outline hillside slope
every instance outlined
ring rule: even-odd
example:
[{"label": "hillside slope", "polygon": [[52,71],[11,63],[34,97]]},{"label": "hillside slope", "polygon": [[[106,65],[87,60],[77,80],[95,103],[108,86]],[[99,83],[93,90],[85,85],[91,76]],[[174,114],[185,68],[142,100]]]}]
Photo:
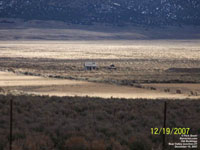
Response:
[{"label": "hillside slope", "polygon": [[58,1],[52,0],[0,0],[0,18],[20,18],[28,20],[57,20],[64,21],[69,23],[78,24],[86,24],[90,25],[96,23],[108,23],[113,25],[122,26],[128,24],[151,26],[176,25],[200,25],[200,0],[56,0]]},{"label": "hillside slope", "polygon": [[0,40],[134,40],[138,39],[142,40],[165,39],[200,39],[200,26],[184,26],[180,27],[170,26],[162,28],[158,27],[151,28],[139,27],[131,26],[131,25],[123,27],[114,27],[111,25],[96,24],[91,26],[92,25],[75,25],[60,21],[46,21],[36,20],[26,21],[18,19],[0,19]]}]

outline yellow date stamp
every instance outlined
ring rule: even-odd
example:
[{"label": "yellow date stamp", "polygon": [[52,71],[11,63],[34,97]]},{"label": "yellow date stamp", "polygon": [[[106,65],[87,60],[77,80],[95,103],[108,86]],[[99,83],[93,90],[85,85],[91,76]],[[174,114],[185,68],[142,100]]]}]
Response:
[{"label": "yellow date stamp", "polygon": [[159,135],[163,134],[168,135],[188,135],[190,132],[190,128],[151,128],[151,134],[154,135]]}]

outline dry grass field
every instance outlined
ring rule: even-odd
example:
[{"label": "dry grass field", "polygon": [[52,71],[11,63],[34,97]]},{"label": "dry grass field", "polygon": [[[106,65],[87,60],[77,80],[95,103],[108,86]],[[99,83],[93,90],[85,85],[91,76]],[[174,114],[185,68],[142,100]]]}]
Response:
[{"label": "dry grass field", "polygon": [[[168,92],[151,89],[154,85],[148,87],[143,85],[143,87],[139,88],[132,86],[120,86],[112,84],[98,83],[84,81],[80,81],[65,79],[46,78],[39,76],[30,76],[19,74],[12,73],[8,72],[0,72],[0,81],[1,93],[6,94],[10,93],[11,94],[17,94],[15,95],[24,94],[35,94],[39,95],[60,96],[87,96],[91,97],[114,98],[143,98],[156,99],[160,98],[177,99],[191,98],[196,99],[200,98],[200,96],[196,93],[200,91],[198,90],[199,84],[191,85],[193,86],[187,89],[194,91],[198,91],[192,95],[188,95],[188,91],[182,92],[184,93]],[[198,87],[191,90],[191,88],[196,85]],[[188,87],[188,83],[184,86]],[[178,88],[180,89],[180,87],[175,87]],[[167,87],[168,88],[168,89],[171,87]]]},{"label": "dry grass field", "polygon": [[24,41],[0,41],[1,55],[3,57],[14,57],[37,58],[45,58],[77,60],[78,59],[123,59],[127,60],[130,59],[144,59],[146,60],[153,59],[176,60],[199,60],[199,54],[200,40],[195,40],[119,40],[83,41]]},{"label": "dry grass field", "polygon": [[[4,71],[8,70],[17,73],[29,75],[41,76],[47,78],[67,79],[80,80],[119,85],[135,87],[150,95],[148,91],[152,92],[154,90],[159,92],[163,92],[167,95],[172,94],[184,94],[186,98],[190,96],[197,97],[200,95],[200,41],[198,40],[123,40],[119,41],[115,40],[104,40],[99,41],[0,41],[0,69]],[[86,61],[95,61],[98,66],[98,70],[86,71],[83,66]],[[112,64],[116,65],[116,70],[107,69]],[[61,89],[64,87],[56,87],[52,90]],[[163,84],[164,87],[155,85],[154,84]],[[41,88],[41,92],[46,90]],[[89,89],[86,93],[91,93]],[[174,84],[179,84],[179,86],[172,85]],[[65,87],[67,92],[68,89]],[[134,96],[130,98],[135,98]]]},{"label": "dry grass field", "polygon": [[[23,95],[17,96],[5,95],[0,95],[0,150],[7,150],[9,145],[8,141],[9,137],[9,100],[13,99],[13,149],[18,150],[98,150],[162,150],[162,135],[151,135],[151,128],[159,127],[163,127],[163,117],[164,101],[167,101],[167,118],[166,125],[170,128],[176,127],[185,128],[191,128],[190,134],[196,134],[200,135],[200,101],[187,99],[183,100],[172,100],[159,99],[155,100],[141,99],[134,99],[130,100],[122,99],[106,99],[82,97],[56,97]],[[180,135],[171,135],[166,137],[166,143],[171,142],[176,142]],[[167,146],[166,150],[172,150],[174,147]],[[200,137],[197,141],[200,142]]]}]

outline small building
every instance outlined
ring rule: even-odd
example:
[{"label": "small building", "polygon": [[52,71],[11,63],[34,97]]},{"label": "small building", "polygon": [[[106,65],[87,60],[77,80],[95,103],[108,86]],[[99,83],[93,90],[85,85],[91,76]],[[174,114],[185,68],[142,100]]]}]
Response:
[{"label": "small building", "polygon": [[85,62],[84,65],[85,70],[93,70],[97,69],[97,65],[96,62]]},{"label": "small building", "polygon": [[116,70],[117,69],[114,64],[112,64],[107,68],[109,69],[113,70],[111,69]]}]

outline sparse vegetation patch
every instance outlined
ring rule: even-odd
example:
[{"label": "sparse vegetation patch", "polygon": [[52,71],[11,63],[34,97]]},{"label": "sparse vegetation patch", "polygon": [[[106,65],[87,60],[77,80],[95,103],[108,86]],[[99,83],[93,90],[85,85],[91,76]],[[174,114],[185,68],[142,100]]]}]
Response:
[{"label": "sparse vegetation patch", "polygon": [[[9,113],[10,99],[13,99],[13,149],[18,150],[24,150],[28,149],[37,150],[108,150],[141,150],[160,149],[162,144],[162,135],[151,135],[151,127],[162,127],[163,123],[163,114],[164,100],[158,100],[136,99],[135,100],[117,99],[106,99],[82,97],[58,97],[36,96],[20,95],[22,96],[0,95],[0,150],[4,150],[8,149],[9,129]],[[200,122],[199,118],[200,114],[199,108],[200,102],[199,100],[167,100],[167,127],[187,127],[191,128],[191,133],[195,134],[199,134],[199,126]],[[177,136],[167,136],[166,141],[173,141]]]}]

